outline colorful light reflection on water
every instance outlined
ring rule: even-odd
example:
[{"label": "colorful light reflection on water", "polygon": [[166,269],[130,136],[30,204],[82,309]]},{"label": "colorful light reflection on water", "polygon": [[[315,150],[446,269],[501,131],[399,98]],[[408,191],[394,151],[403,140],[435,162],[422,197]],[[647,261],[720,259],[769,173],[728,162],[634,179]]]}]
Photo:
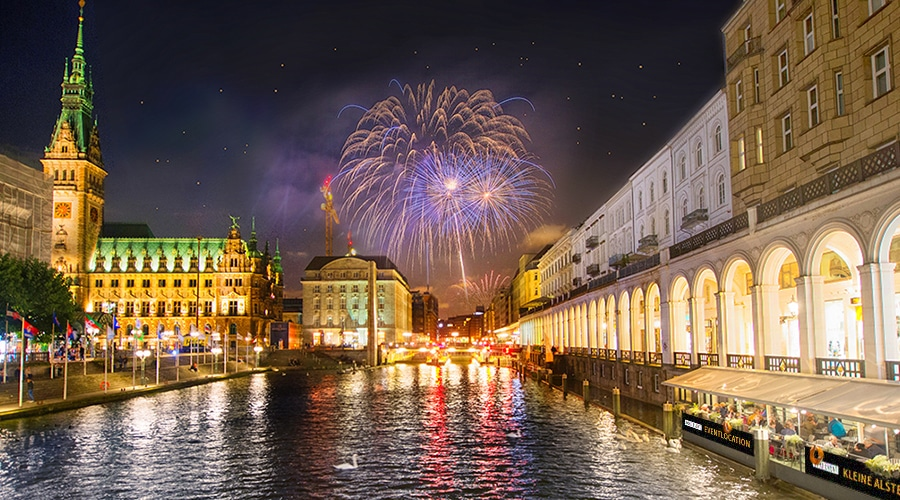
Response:
[{"label": "colorful light reflection on water", "polygon": [[[633,498],[790,498],[791,492],[757,484],[748,474],[686,448],[681,454],[666,453],[659,442],[624,443],[616,439],[616,423],[609,414],[530,382],[524,384],[505,368],[475,365],[401,365],[343,375],[317,375],[299,371],[268,373],[49,416],[0,423],[0,498]],[[349,461],[354,453],[360,458],[358,470],[336,471],[332,465]]]}]

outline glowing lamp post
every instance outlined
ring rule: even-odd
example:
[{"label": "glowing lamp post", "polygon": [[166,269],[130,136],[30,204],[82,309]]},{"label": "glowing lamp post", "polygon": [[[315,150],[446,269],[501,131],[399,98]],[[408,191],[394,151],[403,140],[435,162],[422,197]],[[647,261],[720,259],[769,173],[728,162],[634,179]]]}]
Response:
[{"label": "glowing lamp post", "polygon": [[260,346],[258,345],[253,348],[256,355],[256,359],[255,368],[258,368],[259,364],[259,358],[260,352],[264,349]]},{"label": "glowing lamp post", "polygon": [[136,350],[136,356],[140,358],[141,362],[141,384],[145,384],[145,359],[151,355],[151,350],[147,349]]},{"label": "glowing lamp post", "polygon": [[213,374],[215,374],[217,365],[217,361],[218,355],[222,353],[222,349],[219,347],[213,347],[211,350],[212,354],[214,355],[214,359]]}]

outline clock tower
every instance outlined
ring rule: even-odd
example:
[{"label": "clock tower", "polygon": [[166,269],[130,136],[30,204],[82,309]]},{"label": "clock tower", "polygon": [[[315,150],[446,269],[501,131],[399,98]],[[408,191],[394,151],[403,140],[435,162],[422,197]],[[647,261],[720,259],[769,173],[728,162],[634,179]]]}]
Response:
[{"label": "clock tower", "polygon": [[83,41],[83,14],[84,0],[80,0],[77,37],[74,55],[66,64],[62,83],[61,112],[53,130],[50,141],[41,160],[45,175],[53,180],[53,215],[51,265],[71,279],[72,290],[78,303],[83,303],[88,263],[94,251],[103,221],[105,171],[103,165],[97,124],[93,117],[93,92],[90,71],[84,58]]}]

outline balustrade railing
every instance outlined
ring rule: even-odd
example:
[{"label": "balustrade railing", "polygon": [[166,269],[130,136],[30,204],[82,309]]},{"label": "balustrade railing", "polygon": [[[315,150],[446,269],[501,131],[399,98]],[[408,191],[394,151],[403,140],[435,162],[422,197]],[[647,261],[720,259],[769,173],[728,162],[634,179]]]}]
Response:
[{"label": "balustrade railing", "polygon": [[620,361],[630,363],[631,361],[632,351],[628,350],[623,350],[619,352],[621,352],[621,356]]},{"label": "balustrade railing", "polygon": [[632,363],[639,364],[646,364],[646,353],[642,351],[631,351],[631,355]]},{"label": "balustrade railing", "polygon": [[861,378],[865,378],[865,365],[864,360],[850,359],[816,358],[816,372],[820,375],[827,375],[840,377]]},{"label": "balustrade railing", "polygon": [[752,355],[738,354],[727,354],[727,366],[731,368],[746,369],[754,369],[754,359]]},{"label": "balustrade railing", "polygon": [[591,348],[590,351],[590,356],[594,358],[598,358],[600,349],[596,348]]},{"label": "balustrade railing", "polygon": [[719,366],[719,355],[716,353],[698,353],[698,364],[702,366]]},{"label": "balustrade railing", "polygon": [[888,380],[896,381],[900,382],[900,361],[886,361],[887,375]]},{"label": "balustrade railing", "polygon": [[691,360],[692,356],[690,352],[674,352],[674,363],[676,367],[683,368],[691,368],[692,364]]},{"label": "balustrade railing", "polygon": [[767,355],[765,358],[765,369],[768,371],[772,371],[792,373],[800,373],[800,357],[776,356],[771,356]]},{"label": "balustrade railing", "polygon": [[619,359],[618,352],[616,349],[606,349],[606,359],[614,361]]},{"label": "balustrade railing", "polygon": [[648,360],[648,364],[654,366],[662,366],[662,352],[647,352]]}]

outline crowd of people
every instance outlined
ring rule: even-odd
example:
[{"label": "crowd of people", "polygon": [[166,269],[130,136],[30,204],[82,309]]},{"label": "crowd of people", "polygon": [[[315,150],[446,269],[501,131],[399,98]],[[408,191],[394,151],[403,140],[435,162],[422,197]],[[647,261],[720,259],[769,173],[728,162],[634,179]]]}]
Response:
[{"label": "crowd of people", "polygon": [[[851,426],[849,431],[842,421],[833,417],[817,416],[811,413],[801,413],[800,418],[780,418],[776,415],[768,415],[767,406],[749,404],[742,406],[721,402],[710,405],[704,404],[694,408],[694,415],[722,424],[726,429],[735,428],[738,424],[746,430],[756,427],[767,426],[772,443],[771,452],[776,455],[785,448],[784,443],[789,442],[815,444],[832,453],[847,455],[859,459],[867,459],[886,454],[885,444],[878,439],[875,431],[871,435],[859,436],[857,426]],[[790,436],[798,436],[801,441],[794,438],[789,440]],[[783,417],[788,416],[782,412]]]}]

